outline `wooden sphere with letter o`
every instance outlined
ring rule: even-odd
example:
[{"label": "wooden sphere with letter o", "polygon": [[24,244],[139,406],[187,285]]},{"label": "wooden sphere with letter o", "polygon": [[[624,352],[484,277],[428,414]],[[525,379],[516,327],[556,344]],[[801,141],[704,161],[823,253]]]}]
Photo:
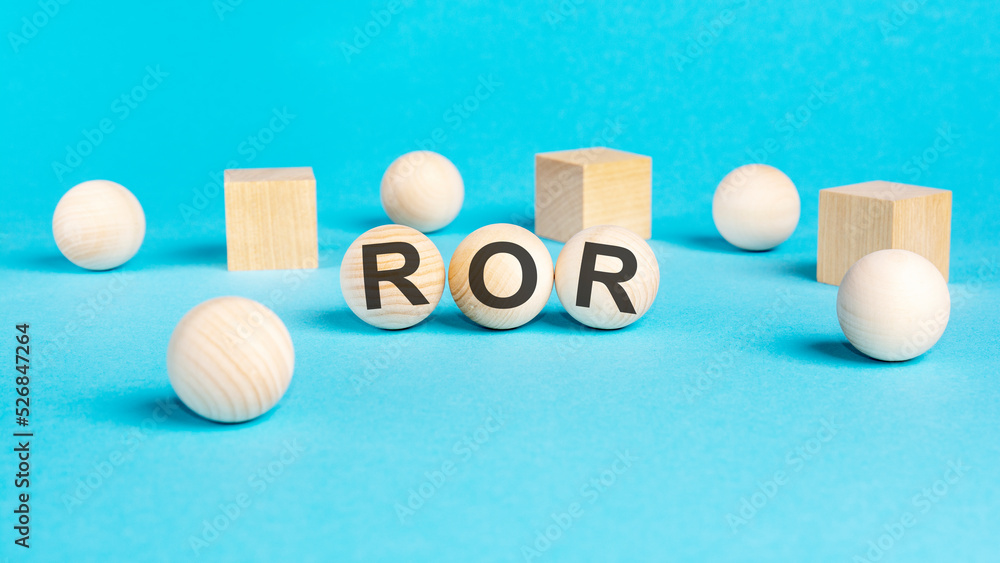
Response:
[{"label": "wooden sphere with letter o", "polygon": [[560,252],[555,270],[555,285],[560,301],[572,317],[584,325],[600,329],[618,329],[633,323],[643,316],[652,305],[657,294],[659,282],[659,267],[651,247],[638,235],[623,227],[604,225],[584,230],[572,237]]},{"label": "wooden sphere with letter o", "polygon": [[449,267],[449,287],[457,305],[467,317],[481,326],[501,330],[519,327],[530,321],[539,314],[551,295],[554,276],[552,258],[543,242],[530,231],[512,224],[494,224],[476,230],[463,240],[454,252]]},{"label": "wooden sphere with letter o", "polygon": [[386,329],[403,329],[416,325],[430,315],[439,302],[445,287],[445,272],[443,260],[437,248],[429,238],[415,229],[401,225],[385,225],[369,230],[356,239],[348,249],[341,264],[340,277],[341,288],[347,305],[361,320],[375,327]]}]

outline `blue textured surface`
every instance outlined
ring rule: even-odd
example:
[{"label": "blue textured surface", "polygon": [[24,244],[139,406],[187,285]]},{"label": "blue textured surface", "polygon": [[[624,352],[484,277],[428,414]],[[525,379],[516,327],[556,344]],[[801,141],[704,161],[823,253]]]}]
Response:
[{"label": "blue textured surface", "polygon": [[[0,167],[4,172],[0,218],[0,338],[3,343],[0,479],[0,557],[24,558],[13,536],[13,324],[32,324],[32,549],[34,560],[130,560],[514,561],[859,561],[996,561],[1000,556],[997,310],[1000,303],[996,160],[1000,150],[1000,11],[993,2],[842,2],[834,6],[761,2],[618,3],[605,1],[406,3],[384,25],[387,3],[245,2],[219,13],[221,2],[67,3],[47,17],[35,0],[6,1],[0,25],[9,41],[0,47]],[[387,221],[377,202],[380,175],[395,156],[423,146],[453,158],[467,181],[467,206],[455,223],[432,237],[447,258],[465,234],[489,222],[531,223],[533,153],[603,143],[654,158],[654,242],[663,275],[658,301],[642,321],[614,334],[582,330],[553,299],[539,319],[516,331],[492,334],[468,323],[447,295],[430,320],[411,330],[392,334],[370,329],[352,316],[339,293],[338,268],[344,249],[362,231]],[[835,288],[813,282],[818,189],[874,178],[953,189],[952,320],[940,344],[919,360],[896,366],[869,361],[847,348],[835,316]],[[164,418],[156,403],[174,398],[165,373],[165,347],[176,321],[196,303],[225,293],[252,297],[272,307],[287,324],[298,351],[295,378],[279,409],[251,424],[219,427],[178,408]],[[318,178],[322,268],[311,273],[228,273],[225,268],[224,209],[216,179],[225,167],[314,166]],[[50,235],[51,211],[66,188],[94,177],[112,179],[134,190],[148,213],[147,242],[134,260],[113,273],[84,273],[61,258]],[[792,239],[773,252],[747,255],[725,245],[712,228],[710,206],[714,186],[731,169],[756,159],[778,166],[798,183],[804,218]],[[402,523],[396,508],[422,487],[434,495]],[[549,544],[535,541],[555,520],[570,526]]]}]

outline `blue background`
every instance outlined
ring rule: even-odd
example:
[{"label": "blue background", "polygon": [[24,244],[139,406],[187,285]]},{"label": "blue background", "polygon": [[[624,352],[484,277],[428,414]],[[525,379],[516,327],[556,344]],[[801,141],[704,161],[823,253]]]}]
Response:
[{"label": "blue background", "polygon": [[[4,338],[0,520],[2,557],[21,560],[13,534],[14,324],[28,321],[32,337],[32,550],[36,560],[520,560],[556,515],[579,503],[570,527],[531,561],[858,561],[882,538],[882,561],[997,561],[1000,463],[997,325],[1000,267],[996,163],[1000,148],[1000,10],[991,2],[849,0],[825,9],[816,3],[743,2],[495,2],[403,3],[386,23],[387,2],[274,2],[66,3],[49,17],[35,0],[5,1],[0,25],[7,39],[0,47],[0,191],[0,334]],[[388,221],[377,201],[380,176],[395,156],[422,147],[451,157],[466,178],[467,204],[455,223],[432,237],[447,258],[466,233],[491,222],[532,223],[533,154],[597,144],[654,157],[654,246],[662,272],[659,299],[633,327],[610,333],[583,330],[552,299],[539,319],[518,330],[493,334],[466,321],[447,294],[430,320],[407,332],[383,333],[355,320],[340,296],[337,270],[344,251],[357,234]],[[953,189],[952,319],[940,343],[921,359],[895,365],[872,362],[847,347],[835,315],[836,288],[814,282],[818,189],[876,178]],[[297,349],[296,377],[280,406],[259,421],[237,426],[212,425],[181,409],[157,407],[174,399],[165,371],[165,347],[176,321],[198,302],[229,293],[265,302],[286,322]],[[226,167],[313,166],[318,180],[321,268],[311,272],[228,273],[225,268],[224,205],[217,179]],[[137,257],[115,273],[86,273],[61,258],[50,235],[51,213],[65,189],[94,177],[115,180],[135,192],[148,214],[147,240]],[[792,238],[772,253],[746,254],[727,246],[712,228],[712,190],[730,169],[753,160],[774,164],[796,181],[803,200],[802,222]],[[422,485],[434,494],[401,523],[396,507]],[[618,474],[606,473],[620,454],[634,459]],[[455,469],[442,483],[426,485],[447,462]],[[232,518],[224,511],[239,498],[250,501]]]}]

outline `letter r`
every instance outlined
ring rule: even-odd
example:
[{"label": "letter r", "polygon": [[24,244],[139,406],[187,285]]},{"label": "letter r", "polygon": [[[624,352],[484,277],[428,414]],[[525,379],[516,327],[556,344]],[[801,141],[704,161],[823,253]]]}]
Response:
[{"label": "letter r", "polygon": [[[589,308],[591,304],[593,286],[595,282],[605,284],[621,313],[636,314],[635,308],[621,284],[630,280],[635,276],[638,267],[635,255],[629,250],[622,247],[585,241],[581,263],[577,293],[576,305],[580,307]],[[621,271],[614,273],[596,271],[596,264],[598,255],[615,257],[621,260],[623,265]]]},{"label": "letter r", "polygon": [[[362,256],[366,306],[368,310],[381,309],[380,282],[387,282],[396,286],[412,305],[416,306],[429,304],[428,300],[412,282],[406,278],[416,272],[420,265],[420,257],[416,247],[409,243],[403,242],[391,242],[387,243],[362,245]],[[404,265],[398,269],[384,270],[378,270],[378,257],[385,254],[399,254],[404,257]]]}]

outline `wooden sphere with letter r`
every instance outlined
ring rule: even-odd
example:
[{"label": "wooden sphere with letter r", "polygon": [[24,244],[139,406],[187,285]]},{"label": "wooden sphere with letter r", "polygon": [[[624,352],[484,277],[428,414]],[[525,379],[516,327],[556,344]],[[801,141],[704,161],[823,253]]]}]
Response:
[{"label": "wooden sphere with letter r", "polygon": [[555,269],[555,285],[560,301],[572,317],[584,325],[600,329],[618,329],[631,324],[643,316],[652,305],[657,294],[660,276],[657,258],[648,243],[632,231],[619,226],[603,225],[584,230],[572,237],[560,252]]},{"label": "wooden sphere with letter r", "polygon": [[551,295],[554,276],[552,258],[543,242],[530,231],[512,224],[495,224],[483,227],[473,232],[460,243],[451,259],[448,276],[451,293],[458,306],[466,316],[481,326],[501,330],[519,327],[530,321],[539,314]]},{"label": "wooden sphere with letter r", "polygon": [[401,225],[385,225],[369,230],[356,239],[348,249],[342,262],[340,276],[342,293],[349,307],[361,320],[375,327],[386,329],[403,329],[416,325],[430,315],[439,302],[445,287],[445,272],[443,260],[437,248],[429,238],[413,228]]}]

